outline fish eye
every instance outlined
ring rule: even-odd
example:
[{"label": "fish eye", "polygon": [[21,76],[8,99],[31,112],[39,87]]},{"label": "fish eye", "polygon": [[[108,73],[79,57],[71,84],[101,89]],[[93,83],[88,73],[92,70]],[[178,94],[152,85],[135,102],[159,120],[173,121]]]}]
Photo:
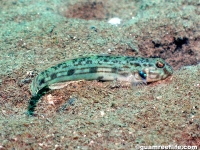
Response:
[{"label": "fish eye", "polygon": [[159,61],[156,63],[156,67],[161,68],[162,68],[166,65],[165,64]]},{"label": "fish eye", "polygon": [[146,79],[147,75],[144,71],[140,71],[138,72],[140,76],[142,79]]}]

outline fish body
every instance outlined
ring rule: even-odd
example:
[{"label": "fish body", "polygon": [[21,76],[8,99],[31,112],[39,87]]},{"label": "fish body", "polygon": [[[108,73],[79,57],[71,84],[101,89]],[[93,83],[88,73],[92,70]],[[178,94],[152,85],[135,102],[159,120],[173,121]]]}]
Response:
[{"label": "fish body", "polygon": [[166,63],[163,59],[159,58],[149,58],[137,57],[121,56],[99,55],[94,55],[92,56],[82,57],[69,60],[52,67],[51,67],[44,71],[38,74],[31,84],[31,89],[32,95],[36,95],[38,91],[47,86],[57,83],[69,81],[82,80],[93,80],[110,81],[115,80],[131,82],[132,84],[152,82],[164,79],[169,76],[172,75],[173,71],[170,65]]},{"label": "fish body", "polygon": [[49,87],[54,84],[68,81],[83,80],[93,80],[110,81],[114,80],[125,81],[129,82],[133,84],[145,84],[151,82],[162,80],[173,74],[173,70],[171,66],[164,61],[163,59],[159,58],[149,58],[137,57],[123,56],[101,55],[93,55],[91,56],[81,57],[68,60],[55,66],[51,67],[44,71],[38,74],[33,80],[31,86],[32,99],[30,100],[29,105],[30,112],[34,110],[35,104],[43,94],[40,92],[44,89]]}]

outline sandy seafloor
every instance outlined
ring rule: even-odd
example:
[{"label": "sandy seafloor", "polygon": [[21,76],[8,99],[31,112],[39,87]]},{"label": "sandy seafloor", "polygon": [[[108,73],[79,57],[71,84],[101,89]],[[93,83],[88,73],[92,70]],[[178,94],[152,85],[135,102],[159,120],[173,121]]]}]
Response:
[{"label": "sandy seafloor", "polygon": [[[94,1],[74,0],[0,0],[0,127],[0,150],[45,149],[102,149],[106,150],[115,149],[136,149],[136,146],[162,146],[174,145],[200,146],[200,29],[200,2],[196,0],[143,0],[139,1],[135,0],[98,0]],[[25,113],[31,95],[29,87],[33,78],[41,71],[65,60],[87,54],[102,54],[156,57],[160,57],[166,60],[174,69],[174,74],[165,80],[150,84],[146,86],[133,88],[122,84],[116,86],[111,82],[85,81],[72,82],[65,88],[48,92],[38,103],[34,117],[27,117]],[[109,18],[117,17],[121,18],[121,24],[116,26],[108,23]]]}]

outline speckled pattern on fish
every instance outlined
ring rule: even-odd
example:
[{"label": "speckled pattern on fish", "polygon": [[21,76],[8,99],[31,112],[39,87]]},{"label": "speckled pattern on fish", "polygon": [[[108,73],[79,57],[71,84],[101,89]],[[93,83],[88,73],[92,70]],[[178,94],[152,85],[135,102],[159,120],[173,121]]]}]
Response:
[{"label": "speckled pattern on fish", "polygon": [[168,64],[161,58],[149,58],[137,57],[123,56],[101,55],[93,55],[91,56],[81,57],[69,60],[66,61],[55,66],[51,67],[44,71],[38,74],[32,82],[31,87],[32,96],[37,98],[37,94],[44,88],[47,88],[53,84],[62,82],[80,80],[93,80],[110,81],[114,80],[125,81],[129,82],[133,84],[140,84],[162,80],[166,78],[171,75],[172,75],[173,71],[172,67]]}]

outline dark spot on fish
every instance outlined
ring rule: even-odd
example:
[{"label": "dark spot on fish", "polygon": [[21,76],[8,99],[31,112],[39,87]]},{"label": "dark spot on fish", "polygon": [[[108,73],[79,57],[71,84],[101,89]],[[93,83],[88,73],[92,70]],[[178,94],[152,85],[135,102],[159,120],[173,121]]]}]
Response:
[{"label": "dark spot on fish", "polygon": [[104,77],[102,76],[98,76],[100,77],[97,77],[98,82],[99,81],[103,80]]},{"label": "dark spot on fish", "polygon": [[99,55],[97,57],[96,55],[97,59],[106,57],[107,56]]},{"label": "dark spot on fish", "polygon": [[123,68],[131,68],[127,65],[124,65]]},{"label": "dark spot on fish", "polygon": [[111,73],[117,73],[118,71],[118,69],[116,68],[112,68],[111,71]]},{"label": "dark spot on fish", "polygon": [[130,62],[130,65],[134,65],[134,67],[140,67],[142,66],[138,63],[134,63]]},{"label": "dark spot on fish", "polygon": [[148,66],[146,65],[148,64],[143,64],[144,67]]},{"label": "dark spot on fish", "polygon": [[82,65],[82,60],[79,60],[77,65]]},{"label": "dark spot on fish", "polygon": [[53,67],[50,68],[56,70],[57,70],[57,66],[53,66]]},{"label": "dark spot on fish", "polygon": [[64,69],[70,66],[66,63],[62,65],[62,69]]},{"label": "dark spot on fish", "polygon": [[97,67],[92,67],[89,69],[89,73],[96,73],[97,71]]},{"label": "dark spot on fish", "polygon": [[87,59],[86,64],[92,64],[92,60],[88,60]]},{"label": "dark spot on fish", "polygon": [[79,58],[79,60],[78,58],[76,62],[78,62],[78,65],[82,65],[83,62],[86,61],[87,58]]},{"label": "dark spot on fish", "polygon": [[104,62],[108,62],[109,60],[105,58],[104,61]]},{"label": "dark spot on fish", "polygon": [[57,78],[57,74],[56,73],[52,73],[54,74],[51,74],[51,80],[52,80],[56,78]]},{"label": "dark spot on fish", "polygon": [[69,71],[68,69],[67,76],[73,75],[75,72],[75,70],[74,69],[70,69]]},{"label": "dark spot on fish", "polygon": [[127,57],[129,56],[125,57],[125,60],[132,61],[137,61],[138,59],[138,57]]},{"label": "dark spot on fish", "polygon": [[84,61],[88,58],[80,58],[80,61]]},{"label": "dark spot on fish", "polygon": [[152,64],[147,65],[150,67],[154,67],[154,65]]},{"label": "dark spot on fish", "polygon": [[118,73],[122,76],[126,77],[130,74],[129,73],[125,72],[120,72],[122,73]]},{"label": "dark spot on fish", "polygon": [[56,66],[59,68],[63,65],[65,65],[65,63],[61,63]]},{"label": "dark spot on fish", "polygon": [[111,62],[115,64],[116,63],[118,63],[118,60],[112,60]]},{"label": "dark spot on fish", "polygon": [[43,85],[41,84],[45,83],[45,79],[44,78],[39,81],[39,85]]}]

